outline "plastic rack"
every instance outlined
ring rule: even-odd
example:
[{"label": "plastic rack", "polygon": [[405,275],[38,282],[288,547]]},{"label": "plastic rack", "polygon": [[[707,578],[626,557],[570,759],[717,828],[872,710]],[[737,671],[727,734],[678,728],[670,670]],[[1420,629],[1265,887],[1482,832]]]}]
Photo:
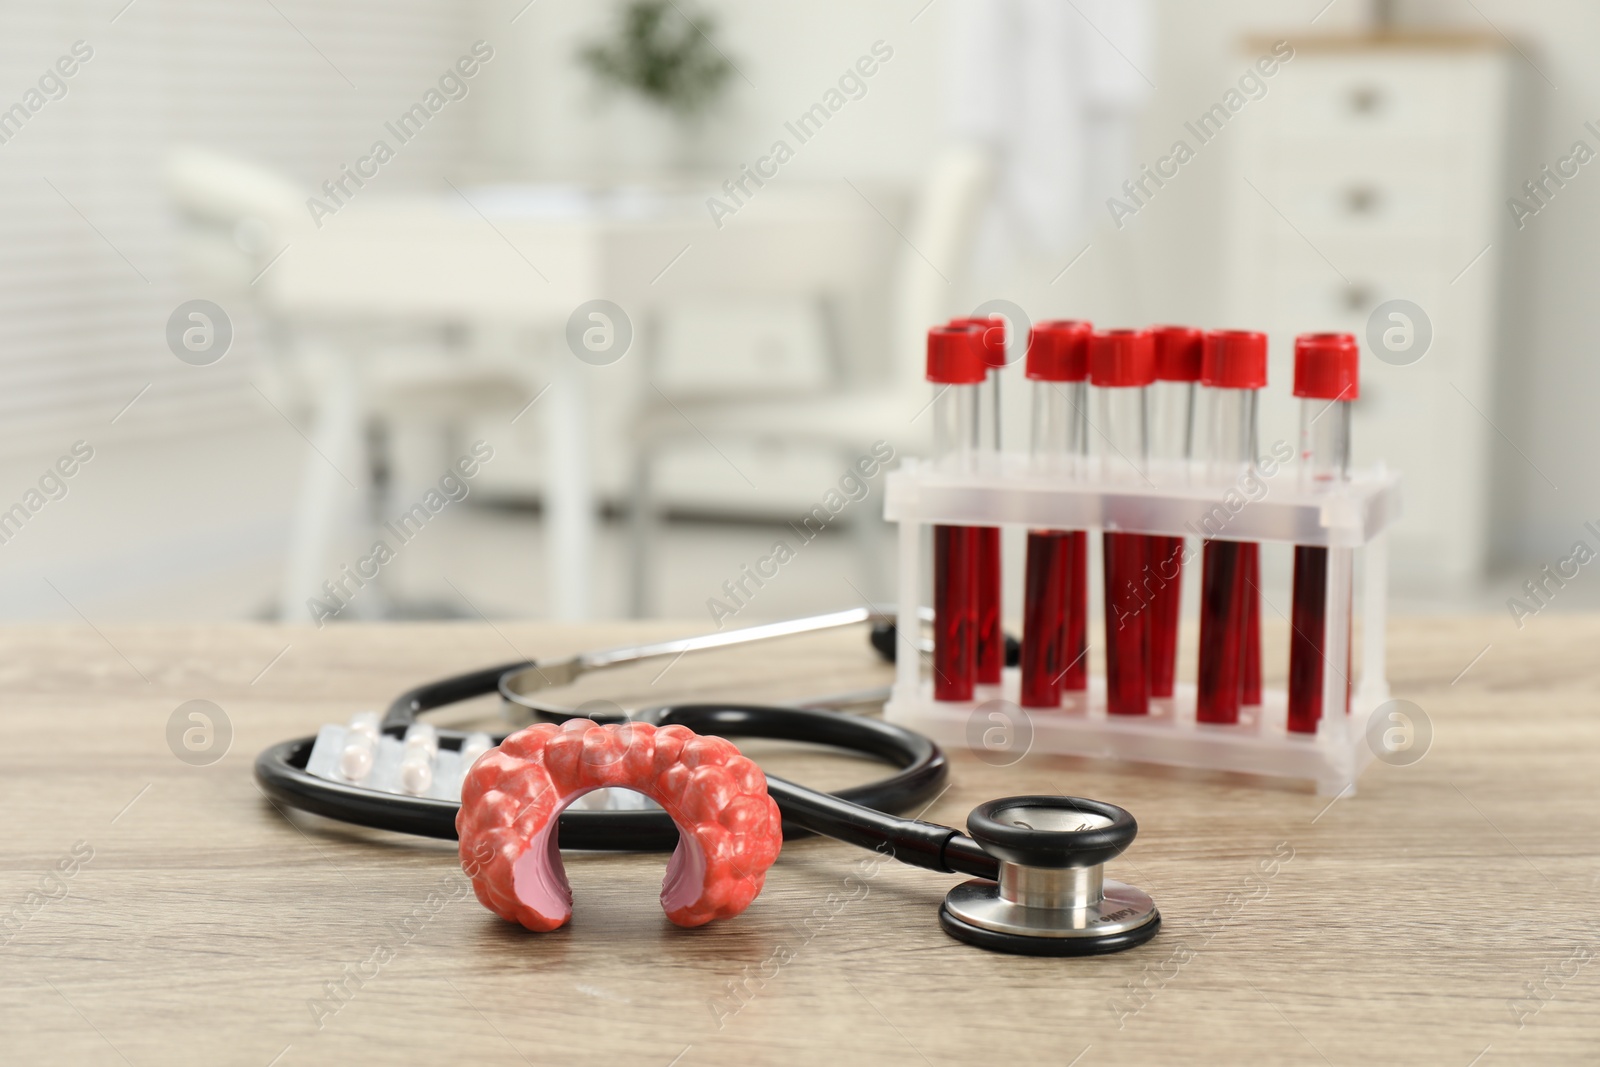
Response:
[{"label": "plastic rack", "polygon": [[[1152,699],[1149,716],[1107,715],[1104,678],[1092,665],[1089,689],[1068,695],[1062,709],[1020,709],[1017,670],[1008,668],[1002,686],[981,687],[971,702],[935,702],[919,656],[903,648],[886,717],[954,748],[995,749],[1024,743],[1031,751],[1179,766],[1312,781],[1322,796],[1354,790],[1355,780],[1377,752],[1367,736],[1370,717],[1390,696],[1384,667],[1387,581],[1386,531],[1400,515],[1399,475],[1381,468],[1357,472],[1348,480],[1316,488],[1303,487],[1293,463],[1229,482],[1208,477],[1199,464],[1153,462],[1142,479],[1128,480],[1040,473],[1025,455],[984,455],[964,470],[909,458],[886,476],[885,518],[899,525],[899,618],[917,618],[930,559],[923,528],[936,524],[1123,532],[1183,536],[1196,568],[1200,538],[1326,546],[1329,550],[1323,714],[1315,734],[1288,732],[1286,691],[1267,688],[1259,706],[1243,708],[1237,725],[1196,723],[1194,685],[1180,680],[1171,699]],[[1336,712],[1344,705],[1352,617],[1360,605],[1362,647],[1348,715]],[[1362,555],[1362,588],[1352,589],[1357,553]],[[1091,644],[1091,662],[1101,649]]]}]

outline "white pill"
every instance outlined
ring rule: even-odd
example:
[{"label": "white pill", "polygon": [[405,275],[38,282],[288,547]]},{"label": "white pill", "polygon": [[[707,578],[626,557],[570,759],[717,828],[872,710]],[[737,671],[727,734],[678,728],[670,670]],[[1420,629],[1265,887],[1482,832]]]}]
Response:
[{"label": "white pill", "polygon": [[375,711],[364,711],[353,716],[347,729],[349,734],[360,734],[370,738],[375,742],[379,735],[379,714]]},{"label": "white pill", "polygon": [[493,746],[492,739],[487,733],[475,732],[467,736],[463,741],[459,751],[460,757],[460,765],[464,771],[472,766],[472,764]]},{"label": "white pill", "polygon": [[417,752],[408,752],[400,766],[400,785],[408,794],[419,795],[426,793],[432,784],[434,774],[432,758]]},{"label": "white pill", "polygon": [[412,752],[423,752],[430,758],[438,753],[438,738],[436,729],[429,723],[414,723],[407,728],[404,739],[405,750],[408,758]]},{"label": "white pill", "polygon": [[339,768],[341,775],[351,782],[361,782],[373,771],[375,741],[363,734],[353,733],[348,736],[340,755]]}]

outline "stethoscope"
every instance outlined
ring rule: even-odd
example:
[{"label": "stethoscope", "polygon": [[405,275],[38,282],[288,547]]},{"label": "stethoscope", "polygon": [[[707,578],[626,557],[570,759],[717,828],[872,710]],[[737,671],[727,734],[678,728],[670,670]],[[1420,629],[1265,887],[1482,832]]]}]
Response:
[{"label": "stethoscope", "polygon": [[[895,775],[828,794],[768,774],[766,788],[782,814],[784,840],[818,833],[932,871],[973,876],[948,892],[939,911],[941,927],[957,939],[988,949],[1042,957],[1104,954],[1140,945],[1156,934],[1161,918],[1151,898],[1138,888],[1104,878],[1103,866],[1133,843],[1138,827],[1130,812],[1109,803],[1056,795],[1005,797],[982,803],[967,818],[967,832],[895,813],[922,805],[939,796],[950,771],[945,754],[931,739],[893,724],[827,709],[883,697],[879,690],[787,707],[734,704],[679,704],[632,714],[594,714],[551,703],[542,694],[595,671],[706,650],[865,623],[872,624],[872,644],[887,659],[894,659],[897,638],[893,616],[862,608],[627,648],[588,652],[555,662],[520,661],[434,681],[404,692],[389,705],[379,729],[386,736],[402,738],[424,713],[497,691],[508,707],[539,721],[560,723],[573,718],[683,726],[697,734],[809,742],[870,756],[897,767]],[[316,737],[303,737],[269,747],[256,758],[255,775],[265,793],[277,802],[342,822],[434,838],[455,839],[458,801],[392,792],[309,773],[307,765]],[[559,846],[564,850],[671,851],[679,841],[679,828],[664,810],[568,810],[559,815]],[[458,753],[469,734],[438,729],[437,747]]]}]

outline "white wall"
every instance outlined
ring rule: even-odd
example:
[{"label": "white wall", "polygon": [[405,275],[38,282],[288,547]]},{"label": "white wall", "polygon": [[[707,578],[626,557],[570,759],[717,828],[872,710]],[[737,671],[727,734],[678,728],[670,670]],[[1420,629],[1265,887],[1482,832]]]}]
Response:
[{"label": "white wall", "polygon": [[[722,0],[688,8],[711,13],[718,23],[716,40],[739,70],[720,110],[706,124],[701,163],[715,173],[765,152],[786,121],[813,104],[846,68],[880,39],[894,49],[894,57],[868,82],[868,94],[852,103],[783,170],[786,177],[801,179],[840,178],[913,182],[938,145],[943,129],[938,76],[943,44],[937,3],[913,23],[910,19],[922,0],[830,0],[802,5],[738,4]],[[638,125],[617,117],[574,57],[578,48],[606,31],[614,5],[573,0],[540,0],[513,24],[492,31],[504,36],[513,61],[493,72],[496,101],[484,117],[484,133],[493,162],[517,173],[545,177],[591,174],[610,165],[625,166],[632,150],[616,138],[641,133]]]},{"label": "white wall", "polygon": [[[274,5],[177,0],[112,7],[90,0],[0,7],[0,65],[8,74],[1,110],[18,101],[76,40],[93,46],[92,61],[79,65],[65,94],[42,107],[0,149],[0,401],[0,511],[37,497],[43,472],[80,439],[97,453],[60,498],[39,509],[21,532],[0,537],[0,618],[219,617],[254,612],[276,586],[290,510],[309,449],[250,383],[273,390],[261,360],[260,325],[245,293],[217,294],[182,270],[178,222],[165,171],[171,149],[196,145],[245,157],[313,187],[372,143],[386,119],[417,98],[472,41],[471,12],[454,0],[280,0]],[[178,303],[203,295],[223,301],[237,328],[227,358],[204,368],[181,363],[167,347],[165,325]],[[401,153],[383,183],[393,190],[431,184],[463,155],[471,137],[443,120]]]},{"label": "white wall", "polygon": [[[168,143],[196,140],[249,152],[311,181],[337,163],[398,100],[409,99],[469,34],[395,22],[375,41],[358,18],[366,4],[284,4],[284,9],[353,70],[363,90],[354,93],[268,8],[248,15],[240,32],[219,33],[162,8],[122,18],[82,83],[6,150],[13,182],[30,197],[52,196],[35,165],[58,134],[92,164],[68,173],[94,176],[96,193],[78,206],[148,272],[169,223],[155,199],[129,199],[126,189],[159,190],[161,153]],[[159,568],[181,551],[195,581],[210,572],[249,570],[252,588],[271,589],[286,507],[297,486],[304,443],[270,411],[236,440],[207,440],[204,456],[132,440],[160,426],[165,377],[113,430],[106,415],[91,476],[4,550],[0,571],[12,616],[67,613],[36,572],[45,573],[94,618],[97,597],[139,614],[173,579]],[[863,99],[851,103],[783,172],[793,178],[914,187],[944,140],[949,0],[830,0],[804,5],[703,0],[720,17],[727,50],[754,85],[735,79],[726,110],[703,130],[701,164],[715,180],[758,152],[879,38],[896,50]],[[1600,367],[1590,356],[1600,323],[1588,286],[1600,237],[1600,168],[1590,166],[1496,256],[1511,256],[1521,331],[1502,352],[1503,382],[1495,407],[1497,547],[1514,572],[1563,555],[1585,520],[1600,517],[1600,422],[1592,414]],[[430,182],[440,169],[460,180],[484,171],[551,178],[637,164],[643,145],[617,144],[618,137],[647,137],[646,126],[599,106],[572,57],[578,42],[600,32],[613,4],[591,0],[539,0],[511,25],[524,0],[476,0],[480,32],[498,51],[459,118],[475,125],[476,153],[448,127],[393,176],[398,185]],[[1125,231],[1112,231],[1102,216],[1083,261],[1055,282],[1064,262],[1024,262],[979,284],[972,297],[1008,296],[1037,316],[1076,316],[1116,325],[1171,320],[1218,326],[1221,157],[1201,156]],[[1234,43],[1245,33],[1302,35],[1351,27],[1365,15],[1362,0],[1337,0],[1311,25],[1324,0],[1151,0],[1157,13],[1152,95],[1132,149],[1135,160],[1165,148],[1184,119],[1235,77]],[[1600,120],[1600,70],[1590,44],[1600,37],[1600,7],[1582,0],[1399,0],[1400,15],[1489,35],[1501,30],[1523,44],[1536,97],[1524,177],[1567,150],[1588,119]],[[167,111],[134,94],[125,103],[147,119],[114,138],[78,137],[73,117],[141,82],[167,52],[202,44],[207,66],[162,88]],[[159,296],[133,344],[105,344],[94,350],[152,356],[169,379],[191,374],[163,352],[159,320],[176,297],[162,269]],[[46,200],[49,224],[75,233],[88,263],[114,280],[125,265],[63,204]],[[14,501],[59,449],[51,434],[0,471]],[[13,23],[7,53],[17,70],[33,70],[76,32],[66,25],[37,56]],[[206,556],[177,534],[213,519],[220,531]],[[229,492],[247,483],[245,497],[187,490],[216,478]],[[99,27],[83,3],[58,16]],[[230,482],[217,467],[231,452],[238,477]],[[208,614],[247,610],[253,594]],[[1560,487],[1532,475],[1518,448]],[[23,339],[12,350],[40,354],[43,345]],[[12,328],[24,326],[25,303],[13,309]],[[7,403],[34,410],[18,392]]]},{"label": "white wall", "polygon": [[[845,65],[880,38],[895,48],[895,58],[872,80],[867,98],[853,104],[784,171],[785,177],[875,179],[914,185],[946,136],[948,51],[960,45],[945,38],[949,0],[833,0],[796,7],[717,0],[700,4],[720,21],[719,40],[751,83],[735,77],[727,105],[706,131],[703,162],[713,177],[766,148],[786,120],[816,99]],[[1038,317],[1068,315],[1122,322],[1165,320],[1211,323],[1221,292],[1210,256],[1218,241],[1219,168],[1214,160],[1199,160],[1139,225],[1115,234],[1101,232],[1084,261],[1055,281],[1066,261],[1026,263],[987,281],[971,297],[1008,296]],[[519,174],[558,178],[625,161],[629,150],[613,143],[614,135],[638,129],[610,113],[572,56],[580,43],[602,32],[613,5],[542,0],[504,31],[514,60],[493,72],[482,132],[495,165]],[[1156,87],[1136,140],[1135,159],[1167,146],[1197,100],[1212,100],[1235,74],[1228,65],[1241,35],[1274,31],[1335,31],[1357,25],[1366,14],[1363,0],[1339,0],[1309,26],[1327,0],[1212,0],[1156,0],[1157,57],[1149,74]],[[1103,227],[1108,216],[1098,211],[1092,222]]]},{"label": "white wall", "polygon": [[[1591,458],[1600,453],[1600,425],[1594,403],[1600,395],[1600,363],[1592,355],[1600,329],[1600,310],[1590,286],[1600,254],[1600,167],[1587,167],[1505,246],[1491,250],[1508,276],[1507,334],[1499,351],[1500,387],[1489,415],[1497,428],[1491,497],[1493,553],[1502,568],[1518,573],[1566,554],[1585,521],[1600,516],[1600,471]],[[1517,62],[1525,94],[1522,128],[1514,131],[1521,146],[1505,196],[1581,138],[1600,151],[1600,140],[1583,129],[1584,121],[1600,119],[1600,67],[1591,44],[1600,34],[1600,7],[1582,0],[1475,0],[1397,0],[1398,25],[1411,29],[1433,28],[1510,38],[1526,57]],[[1156,218],[1170,217],[1170,231],[1152,243],[1149,265],[1152,287],[1168,301],[1151,315],[1205,322],[1215,293],[1203,268],[1215,194],[1200,160],[1192,180],[1151,211]],[[1163,0],[1161,68],[1189,82],[1193,99],[1219,84],[1218,58],[1230,37],[1246,27],[1296,32],[1295,20],[1250,0],[1195,5]],[[1164,85],[1146,129],[1162,128],[1161,109],[1181,106],[1181,97]],[[1360,5],[1338,0],[1316,26],[1323,30],[1336,15],[1361,15]],[[1293,7],[1316,9],[1322,0]]]},{"label": "white wall", "polygon": [[[1600,166],[1590,166],[1518,234],[1511,246],[1492,250],[1508,274],[1509,334],[1499,352],[1501,386],[1489,415],[1497,427],[1492,488],[1492,551],[1501,567],[1516,573],[1566,554],[1585,520],[1600,517],[1600,422],[1595,417],[1600,388],[1600,362],[1592,356],[1600,333],[1600,308],[1591,285],[1600,252]],[[1531,156],[1512,164],[1521,181],[1565,153],[1579,136],[1600,151],[1600,139],[1582,129],[1585,120],[1600,120],[1600,70],[1591,43],[1600,37],[1600,6],[1578,0],[1477,0],[1476,7],[1453,0],[1400,0],[1395,9],[1401,26],[1510,36],[1527,55],[1520,72],[1528,90],[1526,128],[1518,131]],[[1197,102],[1213,99],[1233,75],[1233,44],[1244,34],[1282,35],[1292,38],[1358,26],[1368,13],[1358,0],[1337,0],[1312,27],[1308,21],[1327,0],[1283,4],[1254,0],[1216,0],[1204,4],[1159,0],[1158,89],[1143,120],[1138,159],[1165,148]],[[1138,288],[1128,310],[1131,321],[1175,321],[1214,325],[1221,291],[1214,250],[1221,238],[1221,157],[1200,157],[1124,231],[1135,259]],[[1554,489],[1528,465],[1530,460],[1560,488]]]},{"label": "white wall", "polygon": [[[1495,418],[1502,432],[1559,488],[1553,489],[1503,440],[1497,487],[1497,540],[1508,568],[1517,573],[1566,555],[1585,521],[1600,517],[1600,472],[1593,459],[1600,451],[1600,420],[1596,419],[1596,399],[1600,397],[1600,363],[1593,354],[1600,331],[1600,305],[1594,298],[1593,281],[1600,256],[1600,169],[1590,164],[1517,233],[1506,252],[1524,267],[1514,289],[1522,336],[1510,338],[1502,351],[1502,390]],[[1515,187],[1567,152],[1578,138],[1600,151],[1600,139],[1584,129],[1584,122],[1600,120],[1600,68],[1592,45],[1600,33],[1600,7],[1580,0],[1477,0],[1480,12],[1442,0],[1406,0],[1401,13],[1481,32],[1501,32],[1515,40],[1527,57],[1521,68],[1532,93],[1532,120],[1524,133],[1528,152],[1504,196],[1521,195]]]},{"label": "white wall", "polygon": [[[1600,364],[1587,355],[1600,330],[1600,310],[1585,291],[1600,234],[1600,171],[1587,170],[1517,236],[1518,246],[1493,250],[1512,276],[1515,334],[1500,356],[1504,381],[1491,416],[1499,431],[1494,479],[1495,553],[1513,571],[1570,544],[1582,520],[1600,515],[1600,421],[1592,417]],[[736,78],[727,108],[706,128],[701,160],[712,175],[764,149],[786,119],[816,98],[843,66],[880,37],[895,47],[895,59],[873,80],[869,93],[803,151],[786,174],[810,178],[880,179],[913,185],[945,135],[946,0],[936,0],[912,22],[924,0],[879,0],[786,6],[719,1],[702,5],[720,20],[726,50],[754,85]],[[1083,261],[1055,282],[1064,262],[1026,262],[977,286],[972,298],[1005,295],[1036,316],[1086,317],[1112,324],[1173,321],[1219,326],[1222,159],[1217,153],[1200,157],[1133,223],[1118,233],[1100,215]],[[494,164],[515,173],[552,177],[627,165],[629,152],[613,142],[638,126],[605,114],[572,57],[577,43],[601,31],[612,5],[541,0],[504,32],[513,61],[500,67],[481,118]],[[1132,148],[1135,160],[1161,153],[1200,101],[1212,101],[1236,75],[1235,45],[1243,35],[1304,36],[1361,28],[1371,14],[1371,0],[1155,0],[1157,41],[1150,77],[1156,84]],[[1529,174],[1567,149],[1587,119],[1600,118],[1600,70],[1591,47],[1600,34],[1600,8],[1584,0],[1477,0],[1397,0],[1401,24],[1510,35],[1559,89],[1550,89],[1529,64],[1523,73],[1538,90],[1532,102]],[[1553,491],[1516,452],[1518,448],[1561,488]]]},{"label": "white wall", "polygon": [[[1507,327],[1498,353],[1500,386],[1489,414],[1497,430],[1491,493],[1492,551],[1500,567],[1516,574],[1566,554],[1585,521],[1600,515],[1600,474],[1591,458],[1600,451],[1600,423],[1595,418],[1594,399],[1600,395],[1600,364],[1592,357],[1594,338],[1600,335],[1600,312],[1590,290],[1600,232],[1600,168],[1588,167],[1503,247],[1492,250],[1507,278]],[[1518,147],[1504,196],[1517,194],[1516,186],[1568,151],[1578,137],[1600,151],[1600,140],[1583,129],[1583,122],[1600,118],[1600,68],[1591,45],[1600,31],[1600,8],[1580,0],[1475,0],[1397,0],[1395,11],[1400,27],[1415,30],[1430,28],[1510,38],[1525,56],[1515,65],[1524,87],[1523,120],[1514,132]],[[1172,19],[1184,19],[1189,42],[1201,41],[1218,8],[1231,7],[1241,14],[1241,23],[1293,28],[1292,19],[1271,17],[1264,4],[1242,1],[1205,5],[1209,14],[1184,13],[1191,5],[1163,0],[1168,44],[1182,40]],[[1185,217],[1174,225],[1190,232],[1173,244],[1200,248],[1209,195],[1203,177],[1161,208]],[[1174,306],[1203,294],[1205,282],[1185,284],[1183,274],[1198,264],[1180,258],[1158,287],[1173,295]],[[1190,45],[1163,49],[1163,65],[1184,63]],[[1317,25],[1321,29],[1342,9],[1360,7],[1340,0]],[[1212,46],[1201,46],[1196,54],[1216,54]]]}]

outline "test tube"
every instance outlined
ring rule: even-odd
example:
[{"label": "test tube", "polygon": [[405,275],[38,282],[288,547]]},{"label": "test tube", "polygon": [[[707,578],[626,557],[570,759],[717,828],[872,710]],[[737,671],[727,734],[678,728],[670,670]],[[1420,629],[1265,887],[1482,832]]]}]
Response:
[{"label": "test tube", "polygon": [[[1259,603],[1259,558],[1256,544],[1232,540],[1206,540],[1202,564],[1200,641],[1196,719],[1202,723],[1237,723],[1241,705],[1260,702]],[[1256,463],[1258,391],[1265,386],[1267,374],[1267,337],[1260,332],[1225,330],[1205,335],[1201,378],[1209,408],[1209,452],[1213,479],[1223,483],[1237,479]],[[1248,678],[1254,672],[1253,691]]]},{"label": "test tube", "polygon": [[[1061,706],[1062,692],[1087,688],[1087,531],[1031,530],[1027,536],[1024,615],[1020,662],[1020,704],[1025,707],[1052,708]],[[1093,326],[1086,322],[1058,320],[1035,323],[1030,332],[1025,371],[1033,385],[1031,459],[1035,472],[1054,478],[1076,477],[1086,449],[1088,349]]]},{"label": "test tube", "polygon": [[[970,536],[974,540],[977,620],[975,637],[976,679],[978,684],[997,685],[1001,682],[1004,663],[1004,641],[1001,594],[1002,577],[1001,532],[999,527],[974,527]],[[979,402],[979,448],[995,455],[1001,450],[1001,373],[1006,365],[1007,336],[1005,318],[998,316],[986,318],[960,318],[951,320],[949,326],[975,328],[981,331],[983,354],[987,371]]]},{"label": "test tube", "polygon": [[[1153,458],[1168,460],[1177,466],[1193,459],[1198,380],[1201,372],[1204,333],[1199,329],[1180,326],[1153,326],[1157,378],[1152,397],[1151,449]],[[1178,634],[1181,615],[1181,594],[1184,539],[1180,536],[1152,536],[1148,541],[1151,551],[1149,649],[1150,693],[1153,698],[1171,698],[1174,688]]]},{"label": "test tube", "polygon": [[[1294,395],[1301,398],[1300,433],[1300,478],[1305,489],[1347,479],[1351,436],[1351,404],[1359,396],[1359,346],[1353,334],[1304,334],[1295,340]],[[1324,546],[1295,547],[1292,620],[1289,667],[1288,730],[1298,733],[1314,733],[1322,714],[1328,597],[1328,550]],[[1345,712],[1350,710],[1350,663],[1345,659]],[[1334,591],[1349,604],[1349,588]],[[1347,611],[1345,649],[1349,651]]]},{"label": "test tube", "polygon": [[[1154,342],[1149,330],[1106,330],[1092,333],[1089,357],[1090,382],[1094,386],[1098,429],[1103,438],[1102,470],[1106,480],[1145,480],[1148,457],[1148,425],[1149,387],[1155,381]],[[1149,556],[1149,536],[1108,530],[1103,534],[1107,709],[1113,715],[1144,715],[1149,713],[1148,651],[1148,621],[1143,592]]]},{"label": "test tube", "polygon": [[[976,673],[977,582],[975,541],[972,527],[934,525],[934,635],[933,690],[936,701],[972,700]],[[957,470],[973,470],[979,443],[978,415],[979,389],[987,371],[982,345],[982,328],[962,326],[930,328],[927,340],[926,378],[936,387],[932,407],[935,462]]]}]

